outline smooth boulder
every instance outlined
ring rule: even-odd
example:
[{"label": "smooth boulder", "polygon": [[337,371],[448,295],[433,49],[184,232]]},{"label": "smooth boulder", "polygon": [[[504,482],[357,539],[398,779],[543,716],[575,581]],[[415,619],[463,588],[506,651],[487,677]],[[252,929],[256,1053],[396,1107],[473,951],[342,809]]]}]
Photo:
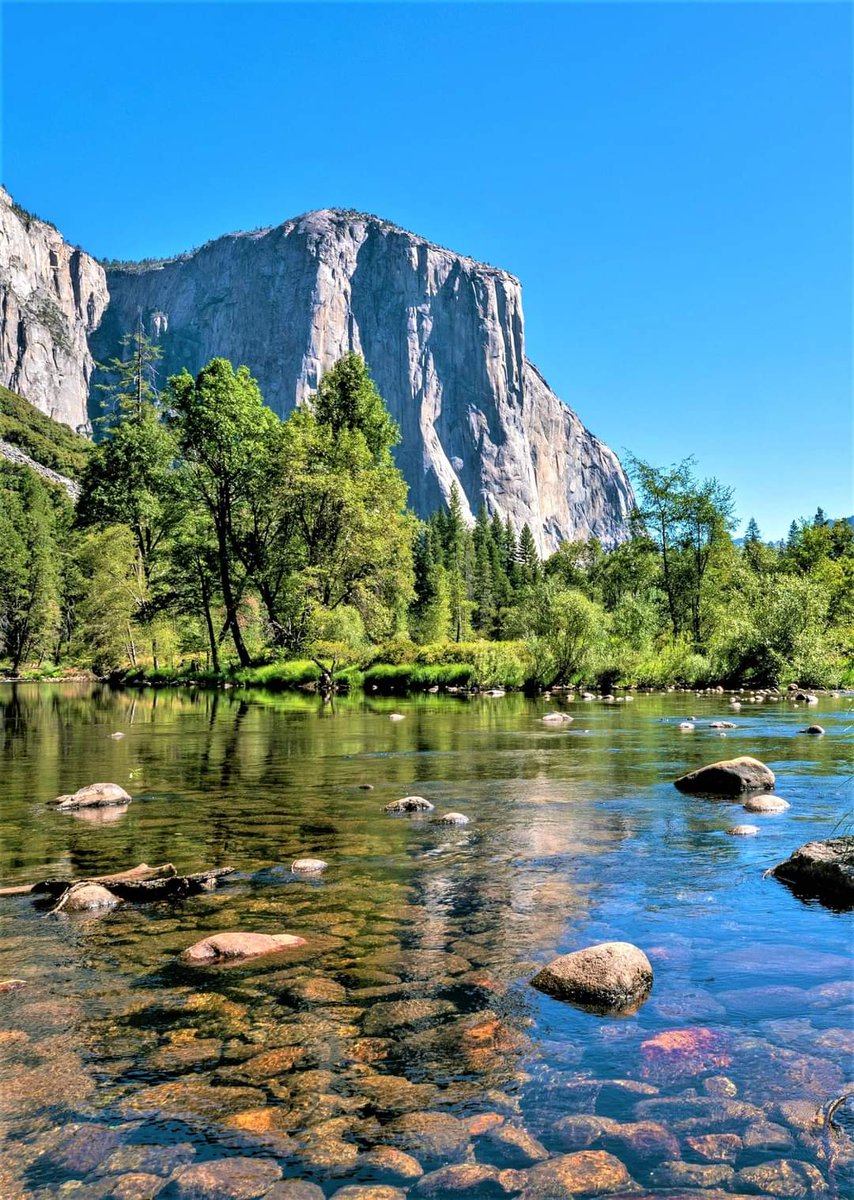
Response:
[{"label": "smooth boulder", "polygon": [[726,831],[728,835],[745,837],[758,835],[759,831],[759,827],[751,824],[740,824],[730,828]]},{"label": "smooth boulder", "polygon": [[446,825],[463,826],[469,824],[470,818],[461,813],[456,812],[442,813],[434,819],[434,823],[439,824]]},{"label": "smooth boulder", "polygon": [[742,807],[748,812],[760,814],[766,814],[779,813],[787,810],[790,806],[789,802],[778,796],[761,794],[748,796]]},{"label": "smooth boulder", "polygon": [[305,945],[307,940],[296,935],[284,934],[269,934],[234,931],[210,935],[181,952],[181,958],[186,962],[197,964],[206,964],[227,961],[235,961],[283,951]]},{"label": "smooth boulder", "polygon": [[676,789],[688,794],[729,796],[747,792],[771,791],[775,784],[775,775],[763,762],[748,756],[741,756],[733,759],[719,761],[690,772],[675,780]]},{"label": "smooth boulder", "polygon": [[115,908],[121,902],[119,898],[104,886],[96,883],[89,883],[69,889],[67,898],[61,908],[67,912],[80,912],[104,910]]},{"label": "smooth boulder", "polygon": [[329,865],[326,861],[315,858],[306,857],[295,859],[292,864],[291,869],[293,873],[314,874],[322,873]]},{"label": "smooth boulder", "polygon": [[121,786],[113,783],[95,783],[79,789],[73,794],[56,797],[57,808],[65,810],[70,809],[126,804],[130,803],[132,798]]},{"label": "smooth boulder", "polygon": [[434,805],[423,797],[413,795],[404,797],[385,805],[383,811],[390,814],[401,813],[425,812],[434,810]]},{"label": "smooth boulder", "polygon": [[823,727],[817,724],[813,724],[799,731],[801,733],[813,736],[820,736],[824,735],[825,731]]},{"label": "smooth boulder", "polygon": [[774,867],[770,873],[776,878],[789,885],[796,894],[806,897],[814,897],[832,906],[847,908],[854,906],[854,836],[843,836],[826,840],[806,843],[793,853],[788,859]]},{"label": "smooth boulder", "polygon": [[623,942],[606,942],[558,957],[541,970],[531,981],[534,987],[558,999],[601,1010],[623,1010],[640,1004],[648,997],[653,985],[653,969],[647,957],[637,946]]}]

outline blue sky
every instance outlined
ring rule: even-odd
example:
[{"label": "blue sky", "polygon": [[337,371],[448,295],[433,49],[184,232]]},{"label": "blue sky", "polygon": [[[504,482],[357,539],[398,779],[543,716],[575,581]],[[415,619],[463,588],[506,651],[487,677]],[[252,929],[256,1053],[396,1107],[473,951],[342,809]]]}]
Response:
[{"label": "blue sky", "polygon": [[131,258],[176,253],[227,231],[273,224],[314,207],[343,206],[376,212],[435,241],[517,273],[524,286],[528,355],[594,432],[614,447],[665,465],[694,452],[700,470],[735,486],[740,517],[755,515],[765,536],[782,536],[794,515],[852,513],[852,10],[846,3],[401,4],[7,3],[3,5],[2,180],[20,203],[55,222],[69,239],[100,256]]}]

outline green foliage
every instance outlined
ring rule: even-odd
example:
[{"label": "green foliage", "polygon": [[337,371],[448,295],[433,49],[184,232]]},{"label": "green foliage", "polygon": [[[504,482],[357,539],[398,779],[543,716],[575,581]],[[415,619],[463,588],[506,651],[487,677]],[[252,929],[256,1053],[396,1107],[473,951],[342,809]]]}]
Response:
[{"label": "green foliage", "polygon": [[16,446],[39,463],[72,479],[79,479],[84,472],[92,446],[88,439],[65,425],[51,419],[18,395],[0,385],[0,438]]}]

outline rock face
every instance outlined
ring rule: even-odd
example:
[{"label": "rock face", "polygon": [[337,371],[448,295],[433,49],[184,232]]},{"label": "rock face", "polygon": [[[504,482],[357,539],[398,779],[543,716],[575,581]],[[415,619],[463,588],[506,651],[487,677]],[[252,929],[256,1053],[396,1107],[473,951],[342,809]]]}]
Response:
[{"label": "rock face", "polygon": [[574,412],[560,401],[527,358],[520,282],[511,274],[439,248],[376,217],[339,210],[322,210],[288,221],[278,227],[222,237],[192,253],[150,266],[130,266],[108,271],[109,309],[91,345],[99,362],[117,353],[119,338],[134,327],[140,309],[147,332],[163,347],[163,377],[185,366],[195,373],[214,355],[249,365],[268,404],[282,416],[312,395],[323,372],[347,351],[362,353],[403,434],[396,458],[410,486],[410,503],[419,515],[428,515],[446,500],[456,480],[469,518],[483,505],[520,527],[528,523],[542,551],[553,550],[561,539],[597,536],[608,546],[622,539],[634,496],[616,455],[586,429]]},{"label": "rock face", "polygon": [[771,873],[777,878],[789,885],[796,894],[816,897],[834,906],[849,908],[854,907],[854,837],[846,836],[805,844],[793,853],[790,858],[774,867]]},{"label": "rock face", "polygon": [[108,300],[105,270],[90,256],[66,243],[55,227],[31,217],[15,205],[6,191],[0,187],[0,383],[18,393],[50,417],[78,429],[89,427],[88,404],[93,362],[86,337],[97,328]]},{"label": "rock face", "polygon": [[677,779],[674,784],[680,791],[690,794],[723,795],[737,795],[743,792],[771,791],[776,783],[774,773],[764,764],[750,756],[742,756],[731,760],[723,760],[700,768]]},{"label": "rock face", "polygon": [[648,959],[640,949],[629,943],[619,942],[608,942],[583,949],[557,958],[541,970],[531,981],[536,988],[559,999],[603,1010],[622,1010],[637,1005],[648,997],[653,981],[653,971]]}]

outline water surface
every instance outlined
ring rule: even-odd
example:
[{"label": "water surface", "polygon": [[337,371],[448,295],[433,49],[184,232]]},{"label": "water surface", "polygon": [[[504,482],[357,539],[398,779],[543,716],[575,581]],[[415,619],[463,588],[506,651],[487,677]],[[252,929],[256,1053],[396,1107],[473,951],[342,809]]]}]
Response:
[{"label": "water surface", "polygon": [[[335,700],[241,692],[115,691],[83,685],[0,686],[0,883],[8,885],[56,875],[90,876],[169,860],[183,873],[216,866],[237,868],[225,887],[180,904],[125,905],[105,915],[47,915],[30,897],[0,899],[0,979],[23,979],[21,989],[0,996],[0,1194],[4,1198],[179,1196],[186,1165],[232,1158],[241,1171],[266,1163],[254,1196],[281,1176],[317,1183],[328,1196],[345,1183],[390,1184],[422,1194],[458,1194],[416,1176],[452,1162],[481,1162],[483,1195],[551,1195],[537,1161],[586,1148],[615,1155],[642,1194],[722,1188],[768,1195],[854,1195],[849,1111],[836,1110],[837,1133],[812,1125],[815,1112],[845,1093],[852,1067],[851,917],[802,900],[762,873],[801,844],[851,825],[852,699],[823,697],[817,710],[781,701],[747,705],[733,718],[724,697],[640,696],[630,703],[567,702],[573,724],[550,729],[538,719],[556,703],[507,697]],[[539,994],[527,982],[538,966],[560,953],[607,939],[635,942],[656,968],[652,997],[635,1015],[618,1019],[586,1013]],[[748,816],[737,803],[684,797],[671,784],[686,769],[742,752],[769,763],[791,808],[780,816]],[[298,933],[309,941],[306,949],[239,966],[190,970],[177,963],[179,951],[210,932],[232,929]],[[123,784],[135,797],[128,810],[60,815],[48,806],[53,797],[101,779]],[[383,804],[413,792],[472,819],[461,829],[382,814]],[[295,877],[288,868],[297,856],[321,857],[331,865],[319,880]],[[758,838],[730,838],[725,830],[746,820],[761,826]],[[708,726],[720,718],[738,721],[725,738]],[[796,732],[815,720],[827,729],[822,739]],[[684,717],[698,718],[693,734],[677,730]],[[645,1141],[637,1121],[657,1123]]]}]

